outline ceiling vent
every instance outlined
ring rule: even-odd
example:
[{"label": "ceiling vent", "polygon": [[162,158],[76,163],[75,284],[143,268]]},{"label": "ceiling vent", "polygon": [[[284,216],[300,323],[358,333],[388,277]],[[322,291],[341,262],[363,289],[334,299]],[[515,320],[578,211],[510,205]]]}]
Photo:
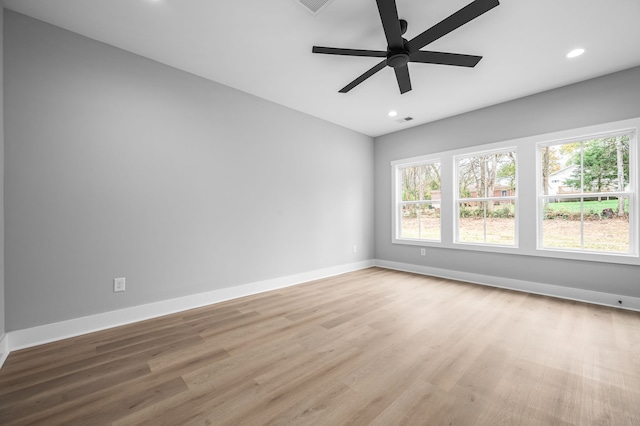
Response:
[{"label": "ceiling vent", "polygon": [[334,0],[293,0],[298,4],[304,7],[304,9],[311,13],[311,14],[315,16],[329,5]]},{"label": "ceiling vent", "polygon": [[408,116],[403,118],[402,118],[395,120],[395,121],[399,123],[404,123],[413,120],[413,117]]}]

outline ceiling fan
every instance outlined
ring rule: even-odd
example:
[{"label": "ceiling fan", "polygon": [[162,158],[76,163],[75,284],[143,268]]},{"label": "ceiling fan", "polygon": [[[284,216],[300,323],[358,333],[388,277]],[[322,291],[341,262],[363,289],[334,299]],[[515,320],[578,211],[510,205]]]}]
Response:
[{"label": "ceiling fan", "polygon": [[482,56],[419,50],[422,48],[461,26],[499,5],[499,0],[476,0],[456,12],[412,39],[408,41],[401,36],[407,31],[407,20],[399,19],[395,0],[376,0],[388,46],[386,51],[336,48],[313,46],[312,52],[323,54],[386,58],[344,87],[338,92],[346,93],[387,66],[394,68],[401,95],[411,90],[411,83],[407,63],[411,62],[447,65],[467,67],[476,67]]}]

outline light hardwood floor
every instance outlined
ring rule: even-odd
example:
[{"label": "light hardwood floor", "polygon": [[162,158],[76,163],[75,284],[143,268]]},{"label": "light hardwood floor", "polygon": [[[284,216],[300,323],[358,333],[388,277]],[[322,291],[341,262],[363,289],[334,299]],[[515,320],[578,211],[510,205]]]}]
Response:
[{"label": "light hardwood floor", "polygon": [[376,268],[373,268],[11,353],[0,373],[0,424],[129,425],[343,425],[640,425],[640,313],[615,309]]}]

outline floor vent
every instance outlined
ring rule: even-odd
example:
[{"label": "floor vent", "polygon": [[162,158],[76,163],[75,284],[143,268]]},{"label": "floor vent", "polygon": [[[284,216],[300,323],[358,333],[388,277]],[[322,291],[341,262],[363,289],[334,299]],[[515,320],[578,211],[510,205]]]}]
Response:
[{"label": "floor vent", "polygon": [[334,0],[293,0],[297,3],[305,8],[309,12],[314,15],[316,15],[330,4]]}]

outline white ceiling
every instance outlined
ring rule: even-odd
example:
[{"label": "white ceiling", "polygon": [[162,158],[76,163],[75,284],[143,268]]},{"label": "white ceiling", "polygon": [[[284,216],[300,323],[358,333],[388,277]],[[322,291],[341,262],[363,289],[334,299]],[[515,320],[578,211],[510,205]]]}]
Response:
[{"label": "white ceiling", "polygon": [[[393,69],[386,68],[347,94],[338,93],[339,89],[379,62],[379,58],[367,58],[311,54],[312,45],[379,50],[386,50],[386,42],[375,0],[334,0],[316,16],[295,0],[4,0],[5,7],[64,28],[371,136],[376,136],[587,79],[640,65],[640,0],[502,0],[499,6],[428,46],[425,50],[436,50],[485,56],[474,69],[436,65],[409,64],[413,90],[400,96]],[[405,38],[410,39],[468,4],[472,0],[397,0],[398,15],[410,22]],[[412,116],[414,121],[401,124],[386,115],[390,109],[398,110],[398,117]],[[576,46],[586,48],[586,54],[571,60],[564,55]]]}]

